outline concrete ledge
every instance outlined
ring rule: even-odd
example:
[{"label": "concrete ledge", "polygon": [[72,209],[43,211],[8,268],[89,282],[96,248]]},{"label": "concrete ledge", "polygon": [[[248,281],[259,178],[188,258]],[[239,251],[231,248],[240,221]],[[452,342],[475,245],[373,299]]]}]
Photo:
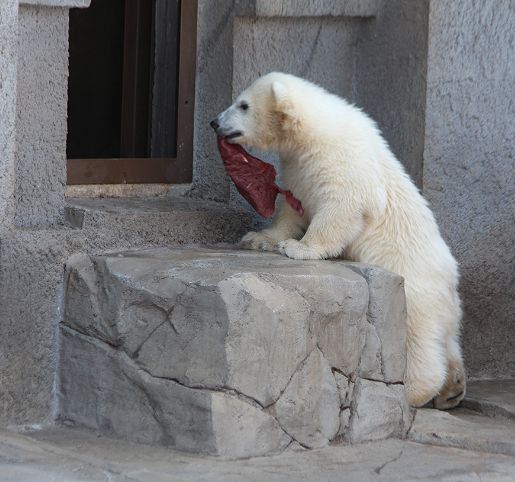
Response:
[{"label": "concrete ledge", "polygon": [[428,409],[419,409],[408,437],[415,442],[474,450],[515,456],[515,380],[511,379],[503,380],[494,380],[472,381],[467,385],[467,394],[459,408],[446,412]]},{"label": "concrete ledge", "polygon": [[382,3],[380,0],[320,0],[316,1],[310,0],[284,0],[279,2],[275,0],[256,0],[256,16],[277,17],[326,16],[344,16],[371,17],[377,15]]},{"label": "concrete ledge", "polygon": [[105,437],[93,431],[71,428],[53,427],[41,431],[18,433],[0,431],[0,473],[5,481],[30,481],[103,482],[107,480],[141,482],[264,482],[297,482],[301,481],[334,482],[394,481],[441,482],[513,482],[515,470],[515,457],[450,448],[435,447],[407,441],[389,440],[356,445],[334,446],[312,451],[293,449],[274,457],[260,457],[242,460],[224,460],[211,457],[186,455],[162,447],[137,444]]},{"label": "concrete ledge", "polygon": [[[156,443],[187,451],[230,457],[249,457],[281,452],[292,443],[307,448],[320,448],[337,439],[355,442],[405,436],[411,419],[403,385],[404,365],[387,357],[391,335],[405,332],[401,278],[383,271],[368,272],[366,277],[348,268],[346,263],[335,261],[294,261],[275,254],[226,249],[185,248],[145,250],[98,256],[75,255],[68,261],[65,285],[65,304],[61,334],[59,419],[139,442]],[[399,310],[386,310],[388,324],[384,326],[369,293],[376,277],[379,292],[385,286]],[[396,343],[400,359],[405,362],[405,346]]]},{"label": "concrete ledge", "polygon": [[82,8],[89,7],[92,0],[20,0],[19,3],[20,6],[35,6],[56,7],[71,8],[75,7]]},{"label": "concrete ledge", "polygon": [[[177,235],[181,238],[181,244],[189,237],[193,243],[234,242],[253,226],[251,215],[247,212],[230,208],[224,204],[180,196],[174,197],[165,197],[141,198],[67,198],[66,216],[72,227],[100,229],[112,232],[118,230],[132,230],[139,232],[143,229],[150,231],[168,229],[171,243]],[[193,230],[200,230],[207,235],[200,238],[193,236]],[[217,240],[209,239],[211,233],[217,233]]]},{"label": "concrete ledge", "polygon": [[515,423],[515,379],[500,379],[496,380],[479,380],[468,384],[466,398],[462,401],[462,406],[473,410],[490,417],[504,417],[510,419]]},{"label": "concrete ledge", "polygon": [[409,439],[415,442],[446,447],[452,447],[515,456],[515,424],[509,419],[484,416],[472,410],[459,408],[448,412],[431,409],[419,409],[409,434]]}]

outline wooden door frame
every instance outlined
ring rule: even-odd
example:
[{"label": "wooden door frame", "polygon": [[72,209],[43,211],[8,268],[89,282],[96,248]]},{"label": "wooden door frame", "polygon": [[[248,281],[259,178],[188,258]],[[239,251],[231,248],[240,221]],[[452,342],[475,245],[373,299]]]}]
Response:
[{"label": "wooden door frame", "polygon": [[195,94],[197,16],[198,0],[180,0],[178,77],[177,92],[177,149],[175,158],[119,158],[97,159],[67,159],[67,185],[102,184],[166,183],[175,184],[188,183],[192,181],[193,145],[193,129]]}]

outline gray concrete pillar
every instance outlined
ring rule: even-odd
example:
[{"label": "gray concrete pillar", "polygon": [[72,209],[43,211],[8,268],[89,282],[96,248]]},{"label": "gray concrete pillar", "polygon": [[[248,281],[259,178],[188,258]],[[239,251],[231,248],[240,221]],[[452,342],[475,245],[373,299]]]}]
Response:
[{"label": "gray concrete pillar", "polygon": [[67,93],[68,83],[68,8],[45,6],[21,5],[19,12],[18,51],[17,116],[16,138],[15,191],[16,208],[15,221],[17,226],[23,227],[48,226],[62,223],[64,211],[64,195],[66,180]]},{"label": "gray concrete pillar", "polygon": [[194,125],[194,165],[192,194],[197,197],[222,201],[229,201],[229,182],[216,147],[216,138],[208,123],[232,102],[233,46],[233,21],[236,16],[253,15],[255,11],[255,0],[241,0],[236,2],[232,0],[198,0],[196,93]]},{"label": "gray concrete pillar", "polygon": [[12,226],[14,213],[14,167],[15,145],[16,97],[16,47],[17,41],[16,36],[18,8],[18,0],[1,0],[0,5],[0,235]]},{"label": "gray concrete pillar", "polygon": [[469,0],[462,2],[439,0],[430,4],[423,188],[425,197],[431,202],[443,234],[453,250],[461,269],[461,292],[464,305],[464,345],[466,362],[470,375],[476,377],[513,377],[515,373],[515,325],[513,321],[513,287],[515,231],[513,219],[515,192],[514,176],[515,104],[514,90],[515,72],[515,6],[512,0]]}]

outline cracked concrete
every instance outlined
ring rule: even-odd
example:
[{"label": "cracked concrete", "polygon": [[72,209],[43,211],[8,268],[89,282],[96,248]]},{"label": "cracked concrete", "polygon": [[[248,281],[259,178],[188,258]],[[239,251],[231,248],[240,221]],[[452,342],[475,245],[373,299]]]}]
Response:
[{"label": "cracked concrete", "polygon": [[470,382],[467,388],[467,394],[460,408],[446,412],[424,409],[418,410],[409,434],[411,440],[419,442],[450,447],[457,447],[493,453],[499,453],[515,456],[515,400],[514,396],[515,380],[484,380]]},{"label": "cracked concrete", "polygon": [[[398,276],[378,270],[362,275],[363,266],[339,262],[293,261],[275,254],[217,248],[153,249],[97,256],[75,255],[67,263],[64,315],[61,327],[61,349],[59,387],[59,419],[141,442],[162,444],[184,450],[230,457],[246,457],[280,452],[293,442],[305,448],[324,447],[336,438],[352,442],[405,436],[411,420],[402,383],[404,363],[374,365],[387,349],[386,342],[391,337],[381,320],[388,322],[402,340],[405,329],[404,296]],[[367,327],[373,328],[378,344],[367,344]],[[385,311],[369,302],[379,297],[384,303]],[[374,372],[374,381],[362,377]],[[389,296],[397,309],[389,309]],[[405,346],[396,357],[405,357]]]},{"label": "cracked concrete", "polygon": [[515,379],[501,381],[497,380],[482,380],[476,381],[467,387],[467,394],[466,398],[462,404],[465,408],[469,408],[491,417],[504,417],[509,419],[515,421]]},{"label": "cracked concrete", "polygon": [[355,482],[415,480],[421,482],[450,481],[471,482],[512,482],[515,474],[515,458],[503,455],[444,447],[438,447],[393,439],[356,445],[335,446],[312,450],[300,449],[293,444],[281,455],[240,460],[224,460],[207,456],[195,456],[178,453],[163,447],[143,445],[107,438],[99,432],[66,428],[54,428],[23,433],[0,431],[0,472],[3,479],[11,482],[34,481],[74,482],[78,481],[101,482],[179,482],[197,481],[224,482],[261,482],[265,480],[272,482],[295,482],[301,480],[324,482],[350,481]]},{"label": "cracked concrete", "polygon": [[[491,416],[485,416],[482,406],[475,413],[469,409],[460,409],[444,412],[427,409],[419,410],[410,437],[418,437],[422,443],[411,441],[389,440],[351,445],[334,444],[323,449],[305,450],[296,442],[289,443],[280,455],[239,460],[223,460],[206,456],[185,455],[163,447],[143,445],[108,438],[99,431],[55,427],[42,430],[26,429],[24,433],[0,432],[0,472],[3,478],[10,481],[130,481],[144,482],[204,480],[217,481],[262,481],[265,473],[267,481],[283,481],[313,480],[320,481],[393,481],[406,480],[429,481],[480,481],[511,482],[515,476],[515,456],[498,453],[503,446],[499,431],[491,431],[492,422],[498,430],[505,424],[505,436],[511,432],[513,438],[513,420],[494,413],[492,407],[503,407],[509,402],[513,380],[501,382],[471,382],[470,388],[475,400],[481,392],[481,403],[489,407]],[[433,438],[424,440],[419,438],[424,431]],[[472,448],[469,440],[482,440]],[[452,441],[448,436],[452,431],[455,435]]]}]

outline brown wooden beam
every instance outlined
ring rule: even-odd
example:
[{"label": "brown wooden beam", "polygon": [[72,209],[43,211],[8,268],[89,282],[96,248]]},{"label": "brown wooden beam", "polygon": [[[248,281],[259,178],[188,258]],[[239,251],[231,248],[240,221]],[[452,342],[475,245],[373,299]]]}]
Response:
[{"label": "brown wooden beam", "polygon": [[193,134],[196,66],[197,50],[197,18],[198,0],[182,0],[180,6],[179,64],[177,122],[177,168],[181,172],[180,176],[191,180],[192,176],[193,148]]},{"label": "brown wooden beam", "polygon": [[176,168],[177,160],[170,158],[115,158],[111,159],[71,159],[67,161],[68,184],[72,185],[97,184],[162,183],[181,184],[191,182],[191,177],[182,170]]}]

